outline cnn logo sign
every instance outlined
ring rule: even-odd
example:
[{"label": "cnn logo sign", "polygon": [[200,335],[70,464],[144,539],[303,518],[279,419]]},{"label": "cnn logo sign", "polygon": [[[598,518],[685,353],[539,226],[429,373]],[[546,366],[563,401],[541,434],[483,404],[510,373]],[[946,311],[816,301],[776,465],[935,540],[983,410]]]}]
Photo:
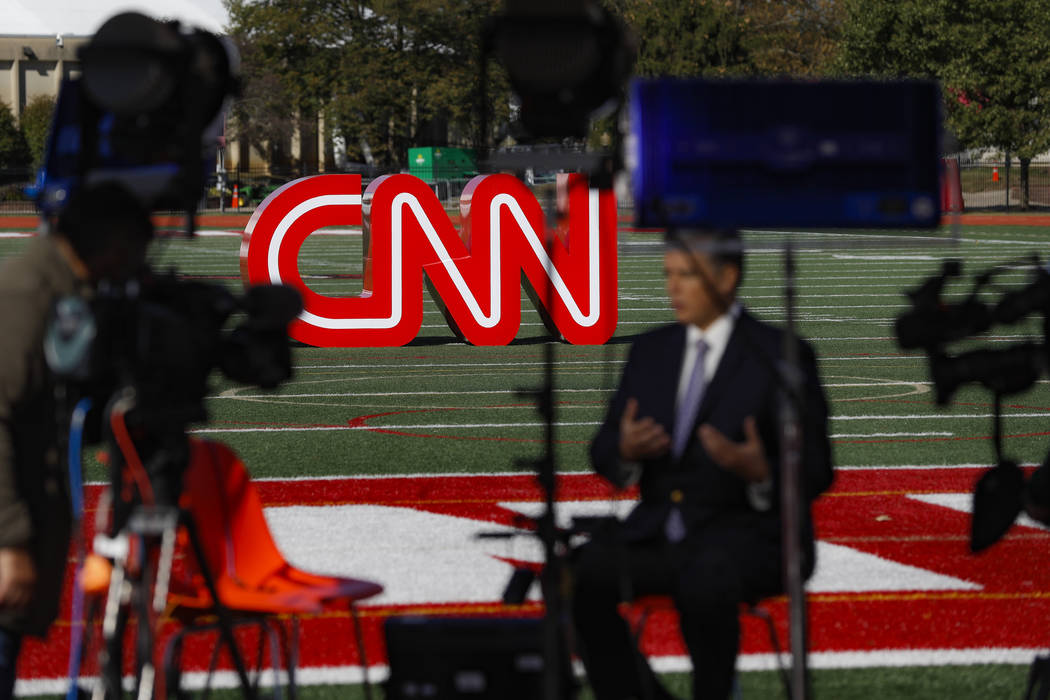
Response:
[{"label": "cnn logo sign", "polygon": [[[303,311],[288,331],[292,338],[310,345],[326,347],[399,346],[417,337],[423,320],[423,277],[454,333],[474,345],[505,345],[515,338],[520,326],[521,284],[525,284],[550,330],[573,344],[602,344],[611,337],[617,323],[617,211],[613,191],[589,188],[586,177],[572,174],[559,183],[559,221],[552,231],[536,198],[519,180],[508,175],[482,175],[471,180],[460,199],[462,227],[458,230],[427,183],[404,173],[375,179],[362,196],[360,175],[320,175],[290,182],[269,196],[253,214],[245,230],[240,252],[242,277],[246,284],[287,284],[297,289],[303,296]],[[361,295],[350,297],[325,296],[310,289],[303,281],[298,264],[301,246],[310,234],[325,227],[363,225],[364,274]]]}]

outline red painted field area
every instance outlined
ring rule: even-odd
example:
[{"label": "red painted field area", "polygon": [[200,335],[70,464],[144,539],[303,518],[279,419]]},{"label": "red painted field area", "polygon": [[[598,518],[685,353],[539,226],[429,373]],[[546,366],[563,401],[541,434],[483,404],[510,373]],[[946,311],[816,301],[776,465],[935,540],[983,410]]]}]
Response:
[{"label": "red painted field area", "polygon": [[[811,583],[810,603],[812,651],[820,653],[912,651],[927,656],[932,665],[954,650],[972,652],[976,660],[994,661],[1000,651],[1040,649],[1047,644],[1050,613],[1050,532],[1036,527],[1015,526],[1009,536],[982,556],[972,556],[968,549],[969,515],[957,507],[966,501],[979,469],[841,470],[834,487],[816,506],[821,564]],[[533,512],[541,496],[529,475],[280,480],[258,482],[276,538],[290,559],[301,565],[381,581],[388,591],[364,610],[369,663],[385,664],[381,625],[388,616],[409,612],[493,615],[537,615],[540,603],[505,609],[496,602],[511,567],[503,560],[540,561],[529,542],[503,553],[472,539],[478,530],[510,527],[520,523],[520,512]],[[335,609],[304,619],[301,667],[344,666],[357,662],[346,612]],[[66,672],[69,627],[68,612],[46,643],[29,641],[22,658],[21,679],[61,678]],[[612,494],[604,483],[590,475],[561,476],[558,497],[567,512],[605,511],[627,496]],[[684,653],[671,613],[656,612],[647,624],[644,647],[653,656],[674,656]],[[745,655],[771,651],[761,623],[747,617],[742,650]],[[191,667],[204,668],[213,639],[202,639],[187,649]],[[786,624],[783,600],[767,602],[784,638]],[[98,487],[91,490],[89,504],[97,501]]]}]

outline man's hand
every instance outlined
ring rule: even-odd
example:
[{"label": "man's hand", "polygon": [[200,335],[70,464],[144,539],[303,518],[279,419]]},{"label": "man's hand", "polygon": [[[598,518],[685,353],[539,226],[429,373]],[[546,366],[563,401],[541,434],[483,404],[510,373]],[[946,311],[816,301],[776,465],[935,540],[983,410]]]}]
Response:
[{"label": "man's hand", "polygon": [[21,609],[27,607],[32,598],[36,577],[36,568],[32,558],[28,551],[19,547],[0,548],[0,609]]},{"label": "man's hand", "polygon": [[670,445],[670,437],[661,425],[649,417],[637,419],[638,403],[636,399],[628,398],[620,423],[620,441],[619,445],[621,458],[629,461],[656,458],[666,454]]},{"label": "man's hand", "polygon": [[764,448],[753,417],[747,417],[744,422],[745,441],[738,443],[732,441],[711,425],[705,424],[698,427],[698,435],[705,450],[720,467],[752,483],[763,482],[770,478],[770,468],[765,456]]}]

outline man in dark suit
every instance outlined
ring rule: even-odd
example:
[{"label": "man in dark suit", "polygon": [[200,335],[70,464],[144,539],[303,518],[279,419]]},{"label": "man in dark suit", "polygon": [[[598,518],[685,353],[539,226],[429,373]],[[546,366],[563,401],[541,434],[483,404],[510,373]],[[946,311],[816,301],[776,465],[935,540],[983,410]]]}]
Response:
[{"label": "man in dark suit", "polygon": [[[670,595],[679,613],[682,633],[692,661],[694,698],[726,699],[731,691],[739,642],[739,605],[784,591],[779,496],[779,421],[782,332],[750,316],[735,300],[743,269],[742,245],[736,231],[702,230],[669,235],[664,262],[667,293],[678,323],[640,335],[635,341],[605,419],[590,448],[594,469],[617,486],[639,483],[641,499],[615,536],[596,536],[576,553],[572,606],[580,652],[597,699],[669,697],[633,645],[627,625],[618,613],[618,602],[646,595]],[[830,486],[832,475],[826,404],[812,349],[798,340],[802,380],[802,473],[807,504]],[[808,577],[814,566],[814,537],[807,506],[803,528],[803,570]]]}]

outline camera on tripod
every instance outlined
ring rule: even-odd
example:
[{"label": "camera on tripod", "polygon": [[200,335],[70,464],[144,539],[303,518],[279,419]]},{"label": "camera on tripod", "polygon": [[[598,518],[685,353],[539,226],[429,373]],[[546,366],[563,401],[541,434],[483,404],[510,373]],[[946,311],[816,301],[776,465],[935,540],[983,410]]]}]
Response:
[{"label": "camera on tripod", "polygon": [[[949,405],[957,390],[964,384],[977,383],[994,393],[995,401],[993,435],[998,464],[982,477],[975,488],[971,548],[975,553],[991,546],[1005,534],[1023,508],[1032,516],[1045,523],[1050,523],[1050,454],[1027,481],[1018,464],[1003,455],[1001,424],[1001,398],[1030,389],[1047,369],[1050,344],[1050,272],[1040,264],[1038,255],[1015,263],[998,266],[977,275],[969,293],[962,301],[951,303],[944,300],[943,291],[950,281],[962,277],[962,263],[956,260],[945,261],[940,273],[929,277],[917,288],[907,293],[912,302],[912,308],[897,317],[895,328],[899,344],[906,349],[923,349],[927,355],[937,404]],[[1015,324],[1033,314],[1042,315],[1042,337],[996,349],[982,347],[952,354],[950,344],[980,335],[997,325]],[[998,274],[1020,266],[1031,268],[1030,281],[1021,288],[1004,292],[994,304],[984,301],[980,295]]]},{"label": "camera on tripod", "polygon": [[[180,506],[184,475],[199,459],[187,427],[206,420],[205,399],[214,370],[240,383],[272,389],[292,375],[287,326],[302,309],[298,292],[283,286],[258,286],[239,297],[220,284],[182,280],[175,270],[158,274],[138,260],[153,232],[147,212],[174,209],[184,213],[189,236],[222,125],[224,105],[237,87],[237,55],[231,44],[211,34],[129,12],[110,18],[81,52],[83,75],[66,79],[61,86],[45,162],[35,190],[40,213],[78,251],[116,255],[123,263],[110,272],[92,272],[92,291],[58,300],[45,336],[45,356],[76,419],[70,424],[84,426],[70,443],[106,441],[111,507],[109,522],[96,533],[95,554],[113,560],[105,612],[99,698],[121,696],[125,635],[134,606],[138,621],[135,667],[140,697],[151,697],[156,676],[154,645],[158,615],[165,609],[177,527],[184,525],[219,619],[223,643],[228,646],[245,688],[248,684],[225,611],[201,553],[200,538],[187,513]],[[114,237],[113,228],[128,230]]]},{"label": "camera on tripod", "polygon": [[[37,186],[37,201],[42,213],[93,231],[88,223],[75,220],[80,212],[67,210],[70,202],[105,183],[119,185],[129,194],[128,208],[183,210],[189,232],[214,152],[224,104],[236,87],[237,55],[231,44],[209,33],[129,12],[110,18],[82,50],[83,75],[63,81],[50,138],[48,156]],[[58,305],[46,342],[48,360],[57,376],[101,407],[119,387],[132,388],[136,406],[128,416],[142,433],[142,449],[163,453],[161,445],[176,446],[189,423],[207,419],[203,403],[211,370],[218,369],[235,381],[271,388],[290,376],[290,355],[285,328],[300,311],[299,294],[287,287],[256,287],[240,299],[219,284],[180,280],[174,271],[160,275],[146,268],[128,280],[100,280],[92,299],[66,298]],[[178,457],[146,455],[158,465],[156,477],[167,480],[167,501],[178,497],[178,478],[164,472],[178,469]],[[231,329],[224,328],[236,313],[245,317]]]}]

